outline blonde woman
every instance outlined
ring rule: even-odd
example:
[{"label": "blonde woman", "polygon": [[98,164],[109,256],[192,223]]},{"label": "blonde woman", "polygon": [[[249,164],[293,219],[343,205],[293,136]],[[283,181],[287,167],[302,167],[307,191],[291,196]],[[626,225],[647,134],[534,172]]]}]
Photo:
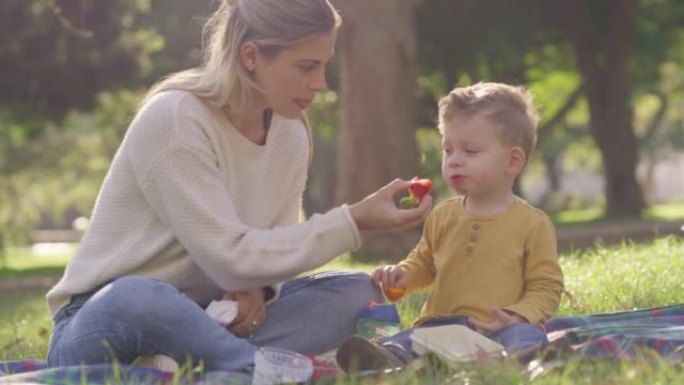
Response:
[{"label": "blonde woman", "polygon": [[[395,180],[358,203],[340,206],[298,224],[298,215],[310,157],[310,134],[302,114],[318,92],[326,88],[325,67],[333,54],[339,17],[327,0],[224,0],[207,25],[208,38],[204,62],[200,67],[172,75],[152,88],[129,128],[100,191],[89,228],[60,282],[48,292],[47,301],[55,323],[47,360],[53,366],[109,362],[130,363],[140,356],[165,355],[180,363],[202,361],[207,370],[234,370],[251,366],[256,346],[269,345],[315,355],[332,348],[353,331],[356,315],[371,300],[382,300],[367,274],[334,272],[289,280],[360,246],[360,231],[394,231],[414,227],[424,219],[432,201],[428,196],[416,210],[396,210],[392,197],[409,186],[407,181]],[[225,295],[239,304],[237,318],[225,328],[209,318],[202,308]]]}]

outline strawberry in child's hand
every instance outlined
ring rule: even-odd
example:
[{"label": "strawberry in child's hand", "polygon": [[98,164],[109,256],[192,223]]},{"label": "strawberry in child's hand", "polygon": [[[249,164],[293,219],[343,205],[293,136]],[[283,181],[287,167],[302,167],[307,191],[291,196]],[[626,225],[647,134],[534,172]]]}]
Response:
[{"label": "strawberry in child's hand", "polygon": [[411,181],[411,185],[409,186],[409,190],[410,196],[402,198],[399,202],[399,207],[403,209],[409,209],[414,207],[418,205],[423,197],[429,193],[431,189],[432,183],[430,179],[421,179],[414,177]]}]

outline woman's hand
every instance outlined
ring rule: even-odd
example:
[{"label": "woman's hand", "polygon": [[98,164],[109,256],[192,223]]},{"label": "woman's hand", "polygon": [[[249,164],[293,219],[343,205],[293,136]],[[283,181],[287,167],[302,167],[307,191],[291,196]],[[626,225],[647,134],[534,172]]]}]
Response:
[{"label": "woman's hand", "polygon": [[265,322],[266,316],[266,309],[263,289],[259,288],[254,290],[225,293],[223,299],[234,301],[238,303],[238,313],[236,317],[227,327],[230,332],[236,336],[240,337],[244,337],[253,333]]},{"label": "woman's hand", "polygon": [[527,323],[528,321],[523,317],[517,314],[507,312],[499,308],[492,308],[491,312],[495,319],[493,322],[484,322],[473,318],[469,318],[469,322],[475,327],[477,331],[484,335],[488,335],[508,326],[519,323]]},{"label": "woman's hand", "polygon": [[394,197],[401,192],[406,193],[411,182],[399,179],[395,179],[394,181],[382,187],[377,191],[360,201],[350,206],[351,214],[360,231],[376,231],[381,232],[402,231],[417,226],[425,219],[432,205],[432,197],[429,195],[424,196],[418,207],[406,210],[397,208],[394,201]]}]

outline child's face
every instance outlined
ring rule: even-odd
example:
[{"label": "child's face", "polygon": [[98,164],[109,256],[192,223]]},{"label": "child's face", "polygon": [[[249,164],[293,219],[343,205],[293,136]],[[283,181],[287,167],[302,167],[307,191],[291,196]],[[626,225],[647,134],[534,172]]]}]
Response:
[{"label": "child's face", "polygon": [[511,172],[511,154],[513,150],[503,145],[498,135],[498,125],[484,115],[464,116],[458,114],[444,124],[443,144],[442,175],[447,184],[457,193],[467,196],[485,196],[496,195],[510,191],[515,176]]}]

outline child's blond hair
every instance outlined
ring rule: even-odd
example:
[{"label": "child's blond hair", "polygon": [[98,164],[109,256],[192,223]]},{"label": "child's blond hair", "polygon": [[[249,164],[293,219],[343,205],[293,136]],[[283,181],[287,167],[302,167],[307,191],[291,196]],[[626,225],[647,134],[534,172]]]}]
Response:
[{"label": "child's blond hair", "polygon": [[477,114],[482,114],[496,123],[499,127],[499,137],[502,143],[507,146],[519,146],[528,158],[533,151],[537,140],[536,131],[538,120],[538,114],[533,104],[533,97],[531,93],[522,87],[513,86],[501,83],[489,82],[481,82],[467,87],[457,87],[439,101],[438,128],[442,134],[446,124],[457,114],[463,114],[467,116],[473,116]]}]

